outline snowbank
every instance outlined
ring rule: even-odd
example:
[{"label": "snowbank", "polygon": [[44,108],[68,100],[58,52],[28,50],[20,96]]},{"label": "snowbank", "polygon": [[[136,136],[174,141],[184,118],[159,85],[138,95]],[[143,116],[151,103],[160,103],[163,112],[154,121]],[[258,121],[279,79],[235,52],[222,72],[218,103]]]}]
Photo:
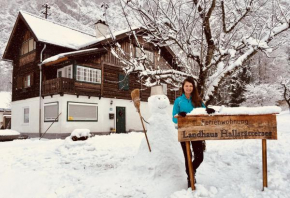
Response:
[{"label": "snowbank", "polygon": [[0,130],[0,136],[7,136],[16,135],[20,135],[20,133],[14,130],[6,129],[4,130]]},{"label": "snowbank", "polygon": [[72,137],[75,136],[79,138],[80,137],[85,137],[83,136],[88,137],[90,137],[90,130],[88,129],[75,129],[71,134],[70,136]]},{"label": "snowbank", "polygon": [[[156,171],[158,169],[152,169],[152,161],[148,161],[144,158],[138,157],[140,146],[145,137],[143,133],[115,134],[91,137],[86,141],[46,140],[30,139],[0,143],[0,175],[1,197],[19,197],[23,198],[40,197],[47,197],[56,198],[60,197],[113,198],[119,197],[158,198],[196,198],[200,197],[215,198],[289,198],[290,192],[290,171],[289,167],[290,161],[289,151],[290,147],[290,117],[289,110],[277,115],[278,140],[267,140],[268,170],[268,187],[262,192],[262,165],[261,140],[233,140],[207,141],[207,148],[203,162],[197,172],[197,184],[194,192],[187,188],[186,176],[181,180],[171,180],[167,177],[170,173],[165,173],[165,178]],[[141,170],[133,164],[132,160],[141,160],[144,165]],[[163,164],[163,169],[172,170],[171,164]],[[150,154],[146,144],[143,152]],[[171,190],[177,186],[181,187],[171,194]],[[151,135],[148,140],[154,145]],[[176,151],[180,152],[181,148],[177,146]],[[151,148],[153,152],[158,149]]]},{"label": "snowbank", "polygon": [[18,138],[20,135],[20,133],[14,130],[6,129],[4,130],[0,130],[0,141],[11,141]]}]

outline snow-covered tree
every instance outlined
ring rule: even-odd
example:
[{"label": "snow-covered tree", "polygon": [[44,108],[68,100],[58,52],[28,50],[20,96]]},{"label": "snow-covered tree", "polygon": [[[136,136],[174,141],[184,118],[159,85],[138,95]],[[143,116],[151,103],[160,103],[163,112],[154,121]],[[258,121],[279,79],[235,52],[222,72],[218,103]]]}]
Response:
[{"label": "snow-covered tree", "polygon": [[231,79],[230,80],[230,84],[228,85],[229,89],[229,93],[228,91],[229,96],[229,100],[227,105],[231,107],[236,107],[240,106],[240,104],[246,100],[245,96],[246,86],[248,85],[250,78],[250,73],[247,67],[239,68],[241,69],[236,72],[236,75],[233,75]]},{"label": "snow-covered tree", "polygon": [[283,97],[286,102],[287,102],[289,109],[290,112],[290,82],[289,78],[287,79],[282,79],[281,82],[282,87],[283,91],[282,91],[283,93]]},{"label": "snow-covered tree", "polygon": [[[232,74],[248,60],[260,51],[267,54],[272,50],[271,42],[277,38],[281,39],[284,32],[289,29],[290,9],[289,1],[283,0],[280,1],[276,0],[271,1],[265,0],[243,0],[239,1],[223,0],[150,0],[146,1],[140,0],[119,0],[126,17],[127,10],[135,12],[135,16],[138,21],[147,31],[143,38],[157,47],[169,46],[175,51],[178,68],[182,73],[170,70],[168,71],[148,65],[140,64],[140,60],[138,60],[130,54],[121,56],[118,54],[124,54],[118,45],[116,45],[115,55],[123,61],[127,66],[124,70],[128,73],[133,72],[139,73],[148,85],[161,82],[162,80],[173,84],[179,86],[174,80],[181,80],[174,77],[190,75],[195,77],[198,83],[198,88],[203,98],[209,103],[218,92],[221,82]],[[137,22],[130,20],[127,16],[127,22],[129,29]],[[132,28],[132,38],[137,38]],[[146,54],[143,50],[143,58],[146,59]],[[198,71],[196,75],[193,75],[193,71]]]},{"label": "snow-covered tree", "polygon": [[242,102],[242,106],[273,106],[278,104],[276,103],[282,99],[282,95],[281,90],[278,84],[257,84],[259,85],[252,84],[248,84],[250,85],[246,85],[246,89],[245,96],[246,100],[243,104]]}]

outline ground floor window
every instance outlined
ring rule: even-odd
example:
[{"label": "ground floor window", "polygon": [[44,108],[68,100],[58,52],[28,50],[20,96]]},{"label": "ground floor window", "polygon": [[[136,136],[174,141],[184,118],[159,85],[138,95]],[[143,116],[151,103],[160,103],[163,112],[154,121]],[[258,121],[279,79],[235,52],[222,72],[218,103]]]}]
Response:
[{"label": "ground floor window", "polygon": [[24,121],[23,119],[24,123],[29,123],[29,107],[25,107],[24,110]]},{"label": "ground floor window", "polygon": [[56,120],[57,117],[59,113],[59,107],[58,102],[53,102],[49,103],[45,103],[44,106],[44,121],[47,122],[58,121],[58,119]]},{"label": "ground floor window", "polygon": [[98,121],[98,107],[97,103],[88,103],[72,102],[68,102],[67,112],[68,110],[67,116],[67,120],[70,121]]}]

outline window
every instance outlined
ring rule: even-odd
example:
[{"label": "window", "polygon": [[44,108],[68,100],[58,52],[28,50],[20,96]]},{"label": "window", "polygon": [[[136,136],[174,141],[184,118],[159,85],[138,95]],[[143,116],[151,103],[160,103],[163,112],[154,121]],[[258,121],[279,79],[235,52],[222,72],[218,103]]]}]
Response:
[{"label": "window", "polygon": [[167,94],[167,84],[161,84],[163,88],[163,92],[166,96]]},{"label": "window", "polygon": [[82,103],[72,102],[68,102],[68,109],[67,120],[70,121],[98,121],[98,107],[96,103]]},{"label": "window", "polygon": [[22,43],[21,52],[21,53],[19,54],[24,55],[36,49],[36,43],[33,38],[29,38],[31,39],[25,41]]},{"label": "window", "polygon": [[65,77],[63,78],[68,78],[72,79],[72,65],[71,65],[64,67],[57,70],[57,76],[58,78]]},{"label": "window", "polygon": [[30,74],[24,77],[24,88],[32,87],[31,86],[31,74]]},{"label": "window", "polygon": [[[154,62],[154,53],[145,49],[143,50],[145,54],[146,55],[148,60],[150,60],[153,64]],[[140,48],[136,47],[136,57],[141,57],[143,54]]]},{"label": "window", "polygon": [[118,77],[119,83],[119,90],[129,90],[129,76],[127,76],[124,74],[119,74],[119,79]]},{"label": "window", "polygon": [[31,73],[25,76],[18,76],[17,79],[16,89],[19,89],[31,87],[33,84],[33,73]]},{"label": "window", "polygon": [[[59,113],[58,108],[59,110],[58,106],[58,102],[53,102],[51,103],[45,103],[44,106],[44,122],[50,122],[55,121],[55,120],[57,117]],[[58,121],[57,119],[56,121]]]},{"label": "window", "polygon": [[76,79],[77,81],[81,81],[93,83],[101,83],[101,70],[99,69],[90,68],[82,66],[77,66],[77,70]]},{"label": "window", "polygon": [[24,121],[23,119],[24,123],[29,123],[29,109],[30,108],[26,107],[24,109]]}]

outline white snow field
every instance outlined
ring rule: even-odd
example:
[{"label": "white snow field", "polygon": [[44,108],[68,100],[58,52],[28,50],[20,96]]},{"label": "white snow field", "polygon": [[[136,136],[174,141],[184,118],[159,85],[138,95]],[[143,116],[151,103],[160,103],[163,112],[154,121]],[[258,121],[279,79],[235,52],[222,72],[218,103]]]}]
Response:
[{"label": "white snow field", "polygon": [[[207,141],[207,148],[204,161],[197,172],[197,178],[196,191],[187,188],[186,175],[181,181],[180,176],[171,174],[172,168],[171,163],[162,164],[162,168],[151,166],[153,164],[157,167],[156,157],[143,157],[139,149],[149,149],[141,146],[145,142],[144,133],[115,134],[104,136],[96,136],[84,141],[58,140],[37,139],[17,140],[9,142],[0,142],[0,198],[81,198],[124,198],[135,197],[164,198],[162,197],[179,198],[206,197],[225,198],[285,198],[290,197],[290,117],[289,111],[277,114],[278,126],[278,140],[268,140],[268,187],[262,192],[262,161],[261,140],[237,140]],[[164,146],[167,140],[165,136],[157,145],[148,133],[149,141],[154,145]],[[181,147],[173,147],[179,151],[167,151],[174,154],[181,153]]]}]

